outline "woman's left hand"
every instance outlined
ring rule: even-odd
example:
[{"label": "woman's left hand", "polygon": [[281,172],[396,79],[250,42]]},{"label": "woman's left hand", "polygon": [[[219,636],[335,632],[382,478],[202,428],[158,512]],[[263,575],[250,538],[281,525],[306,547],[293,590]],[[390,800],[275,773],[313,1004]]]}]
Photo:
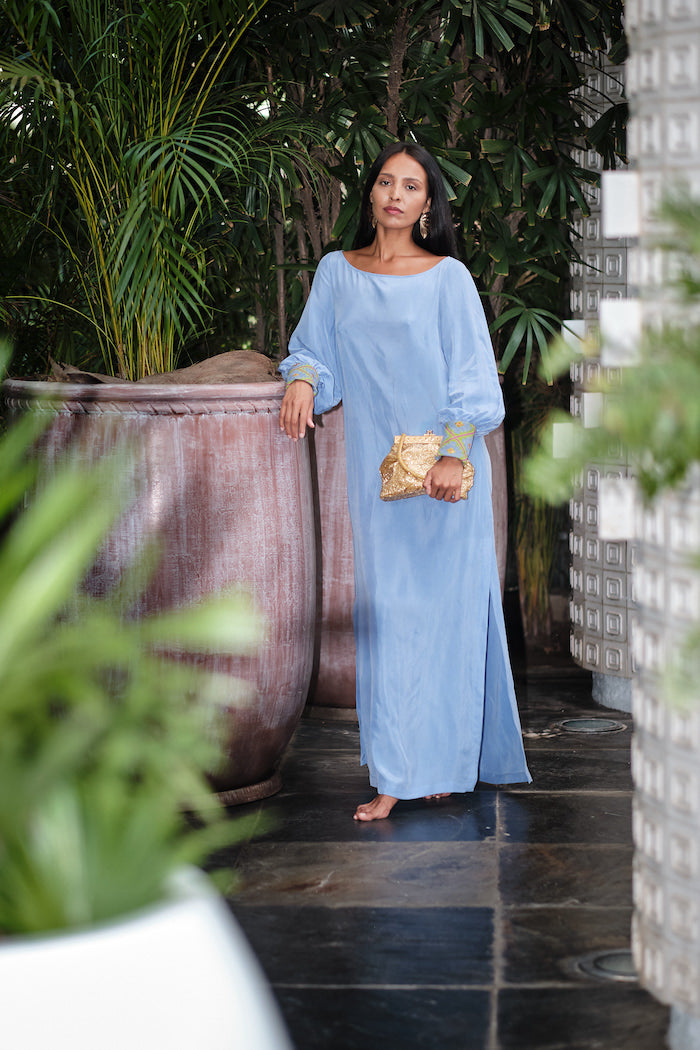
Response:
[{"label": "woman's left hand", "polygon": [[432,498],[449,502],[457,502],[460,497],[463,471],[463,461],[455,457],[442,456],[427,473],[423,483],[426,493]]}]

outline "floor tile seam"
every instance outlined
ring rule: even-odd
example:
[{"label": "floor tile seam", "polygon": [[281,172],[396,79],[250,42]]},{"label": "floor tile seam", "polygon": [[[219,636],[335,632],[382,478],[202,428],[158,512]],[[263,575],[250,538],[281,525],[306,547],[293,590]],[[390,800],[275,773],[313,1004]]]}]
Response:
[{"label": "floor tile seam", "polygon": [[519,795],[548,796],[559,796],[584,795],[596,797],[617,796],[627,796],[631,797],[635,794],[633,789],[614,788],[608,789],[603,788],[591,789],[584,788],[578,789],[574,788],[570,789],[543,789],[533,787],[520,789],[514,788],[509,788],[506,796]]},{"label": "floor tile seam", "polygon": [[486,852],[486,846],[491,850],[497,846],[495,830],[493,835],[478,839],[430,839],[395,841],[369,841],[358,839],[335,839],[319,840],[300,838],[287,841],[272,841],[266,842],[262,836],[245,844],[241,844],[239,848],[257,851],[261,848],[273,847],[280,853],[285,849],[293,849],[297,847],[313,847],[316,851],[321,847],[335,846],[345,849],[359,847],[365,852],[375,848],[381,849],[385,854],[389,851],[404,852],[415,851],[423,847],[427,850],[432,847],[459,847],[458,852],[465,853],[483,847],[482,852]]},{"label": "floor tile seam", "polygon": [[492,991],[492,985],[483,983],[425,984],[408,983],[404,984],[379,984],[343,983],[325,984],[310,982],[305,983],[277,982],[272,981],[270,986],[274,989],[295,990],[316,990],[325,992],[339,990],[378,991],[384,992],[389,991],[448,991],[452,992],[475,991],[488,992]]},{"label": "floor tile seam", "polygon": [[550,737],[530,737],[524,736],[523,740],[526,753],[565,754],[584,757],[593,754],[601,757],[611,753],[621,752],[629,754],[630,746],[629,741],[624,747],[608,745],[595,747],[581,745],[577,747],[561,746],[553,742],[554,738]]},{"label": "floor tile seam", "polygon": [[380,904],[375,901],[373,904],[362,904],[358,903],[348,904],[342,902],[338,904],[328,904],[322,901],[285,901],[281,903],[265,898],[258,901],[238,901],[230,897],[226,899],[237,908],[293,908],[297,910],[305,908],[325,908],[329,911],[339,911],[352,909],[358,911],[442,911],[449,910],[453,911],[492,910],[494,905],[482,903],[478,904],[470,903],[466,904],[449,901],[443,904],[414,902],[403,904]]},{"label": "floor tile seam", "polygon": [[478,991],[497,994],[502,991],[556,989],[575,990],[605,987],[614,987],[620,990],[640,990],[641,986],[638,982],[597,980],[583,977],[580,979],[507,982],[495,990],[493,983],[418,984],[414,983],[396,984],[293,982],[269,982],[272,989],[287,990],[315,990],[323,992],[338,990],[379,991],[383,992],[390,991]]},{"label": "floor tile seam", "polygon": [[598,850],[623,849],[629,851],[633,850],[633,844],[631,841],[621,842],[596,842],[592,843],[568,842],[532,842],[526,841],[520,842],[516,840],[509,839],[498,844],[500,848],[526,848],[531,846],[538,849],[543,846],[550,848],[554,847],[565,848],[568,850],[587,850],[594,851]]},{"label": "floor tile seam", "polygon": [[548,903],[544,902],[520,903],[506,903],[503,906],[506,911],[523,910],[533,911],[549,909],[550,910],[582,910],[608,912],[633,911],[633,905],[631,901],[629,903],[623,904],[615,904],[605,905],[585,903]]}]

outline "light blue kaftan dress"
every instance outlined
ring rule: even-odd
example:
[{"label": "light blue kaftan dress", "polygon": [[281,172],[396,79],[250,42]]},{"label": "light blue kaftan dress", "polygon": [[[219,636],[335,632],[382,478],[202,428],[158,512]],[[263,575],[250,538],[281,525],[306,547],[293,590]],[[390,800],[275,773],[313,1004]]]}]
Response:
[{"label": "light blue kaftan dress", "polygon": [[[405,800],[439,792],[470,792],[478,780],[497,784],[529,781],[508,655],[494,543],[490,460],[483,438],[503,420],[504,409],[492,347],[479,295],[465,266],[455,258],[445,257],[425,273],[405,276],[378,275],[356,269],[339,250],[321,259],[306,307],[290,342],[290,356],[279,366],[287,379],[306,378],[315,388],[314,413],[321,414],[343,399],[349,504],[353,533],[355,576],[354,626],[357,657],[357,701],[362,759],[378,792]],[[393,502],[381,502],[379,466],[397,434],[447,433],[443,449],[463,457],[469,449],[469,423],[476,429],[469,457],[475,468],[475,482],[467,500],[449,503],[424,496]]]}]

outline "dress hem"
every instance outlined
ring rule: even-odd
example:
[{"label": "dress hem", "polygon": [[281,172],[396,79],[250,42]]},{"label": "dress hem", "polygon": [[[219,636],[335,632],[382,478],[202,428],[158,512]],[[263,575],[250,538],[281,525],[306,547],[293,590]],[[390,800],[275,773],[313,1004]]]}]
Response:
[{"label": "dress hem", "polygon": [[378,779],[370,777],[370,784],[378,793],[404,801],[410,801],[441,793],[460,794],[472,793],[478,785],[494,786],[516,784],[527,784],[532,783],[532,776],[520,773],[506,773],[489,776],[480,776],[477,780],[469,782],[469,786],[465,786],[463,781],[459,785],[451,784],[444,784],[434,785],[425,789],[415,789],[410,794],[404,789],[397,793],[397,788],[381,786]]}]

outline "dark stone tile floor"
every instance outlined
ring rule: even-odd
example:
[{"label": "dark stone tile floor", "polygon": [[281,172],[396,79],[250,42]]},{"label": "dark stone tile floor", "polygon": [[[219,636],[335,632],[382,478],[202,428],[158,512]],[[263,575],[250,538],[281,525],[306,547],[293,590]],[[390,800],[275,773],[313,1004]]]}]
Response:
[{"label": "dark stone tile floor", "polygon": [[[533,784],[500,788],[481,784],[475,792],[430,805],[423,802],[401,802],[387,822],[360,825],[350,819],[357,803],[371,797],[365,770],[359,767],[357,726],[320,710],[302,719],[283,767],[283,790],[274,798],[231,812],[259,814],[269,828],[227,855],[238,877],[228,898],[270,981],[297,1050],[664,1050],[668,1012],[633,981],[608,981],[585,973],[579,961],[592,953],[628,948],[631,910],[631,843],[630,716],[601,709],[592,700],[589,676],[575,671],[518,680],[517,690]],[[615,719],[623,728],[598,735],[566,732],[559,724],[562,719],[583,716]]]}]

